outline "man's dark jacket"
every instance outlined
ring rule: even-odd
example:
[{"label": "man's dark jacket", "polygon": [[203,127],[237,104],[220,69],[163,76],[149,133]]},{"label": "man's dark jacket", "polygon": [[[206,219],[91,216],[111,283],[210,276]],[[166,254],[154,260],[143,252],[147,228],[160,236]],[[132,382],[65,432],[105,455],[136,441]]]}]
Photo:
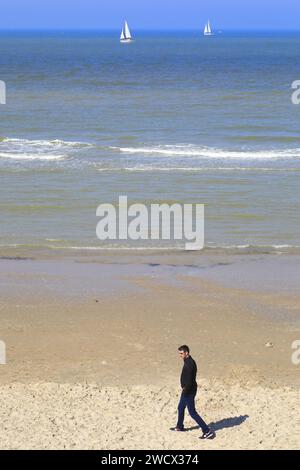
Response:
[{"label": "man's dark jacket", "polygon": [[184,395],[192,394],[197,392],[197,384],[196,379],[197,371],[197,367],[196,363],[191,356],[188,356],[184,361],[184,363],[182,371],[180,380]]}]

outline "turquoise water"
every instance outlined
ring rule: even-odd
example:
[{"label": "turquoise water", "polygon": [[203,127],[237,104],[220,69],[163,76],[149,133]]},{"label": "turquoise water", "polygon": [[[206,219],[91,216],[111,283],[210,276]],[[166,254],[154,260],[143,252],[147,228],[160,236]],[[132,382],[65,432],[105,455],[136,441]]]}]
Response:
[{"label": "turquoise water", "polygon": [[0,244],[3,248],[20,244],[32,247],[107,248],[96,239],[96,208],[100,203],[117,202],[119,195],[126,194],[132,202],[190,202],[206,204],[206,246],[246,250],[292,251],[300,248],[300,188],[300,107],[291,103],[291,83],[300,78],[300,35],[270,34],[225,34],[206,39],[194,33],[138,34],[134,43],[121,46],[117,34],[57,33],[50,34],[24,33],[0,35],[0,79],[7,82],[8,102],[0,107],[1,130],[0,153]]}]

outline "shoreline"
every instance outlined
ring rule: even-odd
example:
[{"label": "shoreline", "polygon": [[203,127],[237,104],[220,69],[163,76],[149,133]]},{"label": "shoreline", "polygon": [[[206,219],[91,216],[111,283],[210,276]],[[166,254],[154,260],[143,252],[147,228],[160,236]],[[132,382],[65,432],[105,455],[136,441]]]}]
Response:
[{"label": "shoreline", "polygon": [[190,251],[185,249],[183,245],[173,246],[136,246],[132,246],[94,245],[87,246],[75,245],[65,246],[67,245],[57,245],[11,244],[3,245],[0,245],[0,260],[8,258],[15,259],[56,259],[67,258],[71,259],[77,257],[86,258],[94,256],[99,257],[124,256],[179,256],[190,255],[198,257],[207,256],[225,256],[268,255],[295,256],[300,255],[300,245],[275,244],[247,245],[226,245],[222,246],[212,245],[207,245],[201,250]]},{"label": "shoreline", "polygon": [[68,253],[57,253],[50,257],[48,253],[12,253],[4,255],[0,253],[0,292],[3,298],[13,298],[17,288],[18,297],[22,292],[26,297],[26,289],[35,289],[34,298],[38,292],[46,296],[51,292],[66,295],[69,300],[76,299],[79,295],[87,299],[91,296],[102,293],[103,289],[117,295],[120,290],[126,294],[127,289],[131,290],[130,281],[136,278],[150,279],[155,278],[163,283],[174,285],[174,283],[184,285],[188,288],[190,283],[184,279],[207,281],[228,288],[240,289],[242,291],[289,295],[297,298],[300,287],[300,283],[298,274],[300,266],[300,256],[287,254],[240,254],[192,252],[122,252],[92,253],[88,252]]}]

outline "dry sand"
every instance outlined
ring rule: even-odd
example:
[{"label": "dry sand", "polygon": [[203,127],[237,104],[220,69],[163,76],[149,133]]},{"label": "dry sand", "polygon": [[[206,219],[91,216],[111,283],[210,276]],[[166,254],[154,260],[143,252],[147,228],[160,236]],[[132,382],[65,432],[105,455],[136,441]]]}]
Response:
[{"label": "dry sand", "polygon": [[[0,440],[2,449],[51,449],[56,448],[119,449],[295,449],[300,447],[299,397],[300,369],[291,362],[291,343],[300,338],[299,319],[299,296],[290,294],[248,291],[186,276],[174,279],[140,276],[125,279],[131,288],[97,296],[86,291],[72,298],[42,291],[30,297],[20,290],[0,301],[1,337],[7,344],[7,364],[0,367]],[[218,437],[212,442],[203,442],[198,439],[200,432],[188,417],[186,421],[189,432],[176,434],[168,429],[175,425],[181,363],[177,355],[177,346],[188,343],[198,364],[199,374],[198,408],[205,419],[215,427]],[[33,277],[18,272],[17,276],[34,286]],[[280,316],[271,319],[270,312],[282,312]]]},{"label": "dry sand", "polygon": [[173,433],[169,429],[176,421],[176,411],[178,389],[170,387],[137,386],[131,387],[100,387],[95,384],[67,384],[45,383],[30,385],[19,384],[2,386],[0,405],[1,435],[1,447],[5,449],[54,449],[217,449],[298,449],[300,440],[299,419],[299,391],[288,388],[271,389],[259,386],[250,387],[230,386],[220,382],[203,381],[197,402],[205,417],[211,422],[217,433],[217,438],[212,441],[199,441],[200,432],[190,418],[186,419],[187,433]]}]

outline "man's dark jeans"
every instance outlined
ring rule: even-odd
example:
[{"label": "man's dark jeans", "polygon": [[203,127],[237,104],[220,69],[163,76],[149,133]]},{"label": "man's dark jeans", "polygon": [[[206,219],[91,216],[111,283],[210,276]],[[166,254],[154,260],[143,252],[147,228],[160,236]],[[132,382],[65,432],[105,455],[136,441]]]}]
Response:
[{"label": "man's dark jeans", "polygon": [[192,419],[194,419],[201,429],[202,429],[203,433],[207,433],[209,431],[209,427],[207,425],[201,417],[197,412],[195,406],[195,398],[197,392],[192,392],[194,393],[186,394],[182,393],[178,407],[178,418],[177,427],[180,429],[184,429],[184,421],[185,409],[187,408],[190,415]]}]

